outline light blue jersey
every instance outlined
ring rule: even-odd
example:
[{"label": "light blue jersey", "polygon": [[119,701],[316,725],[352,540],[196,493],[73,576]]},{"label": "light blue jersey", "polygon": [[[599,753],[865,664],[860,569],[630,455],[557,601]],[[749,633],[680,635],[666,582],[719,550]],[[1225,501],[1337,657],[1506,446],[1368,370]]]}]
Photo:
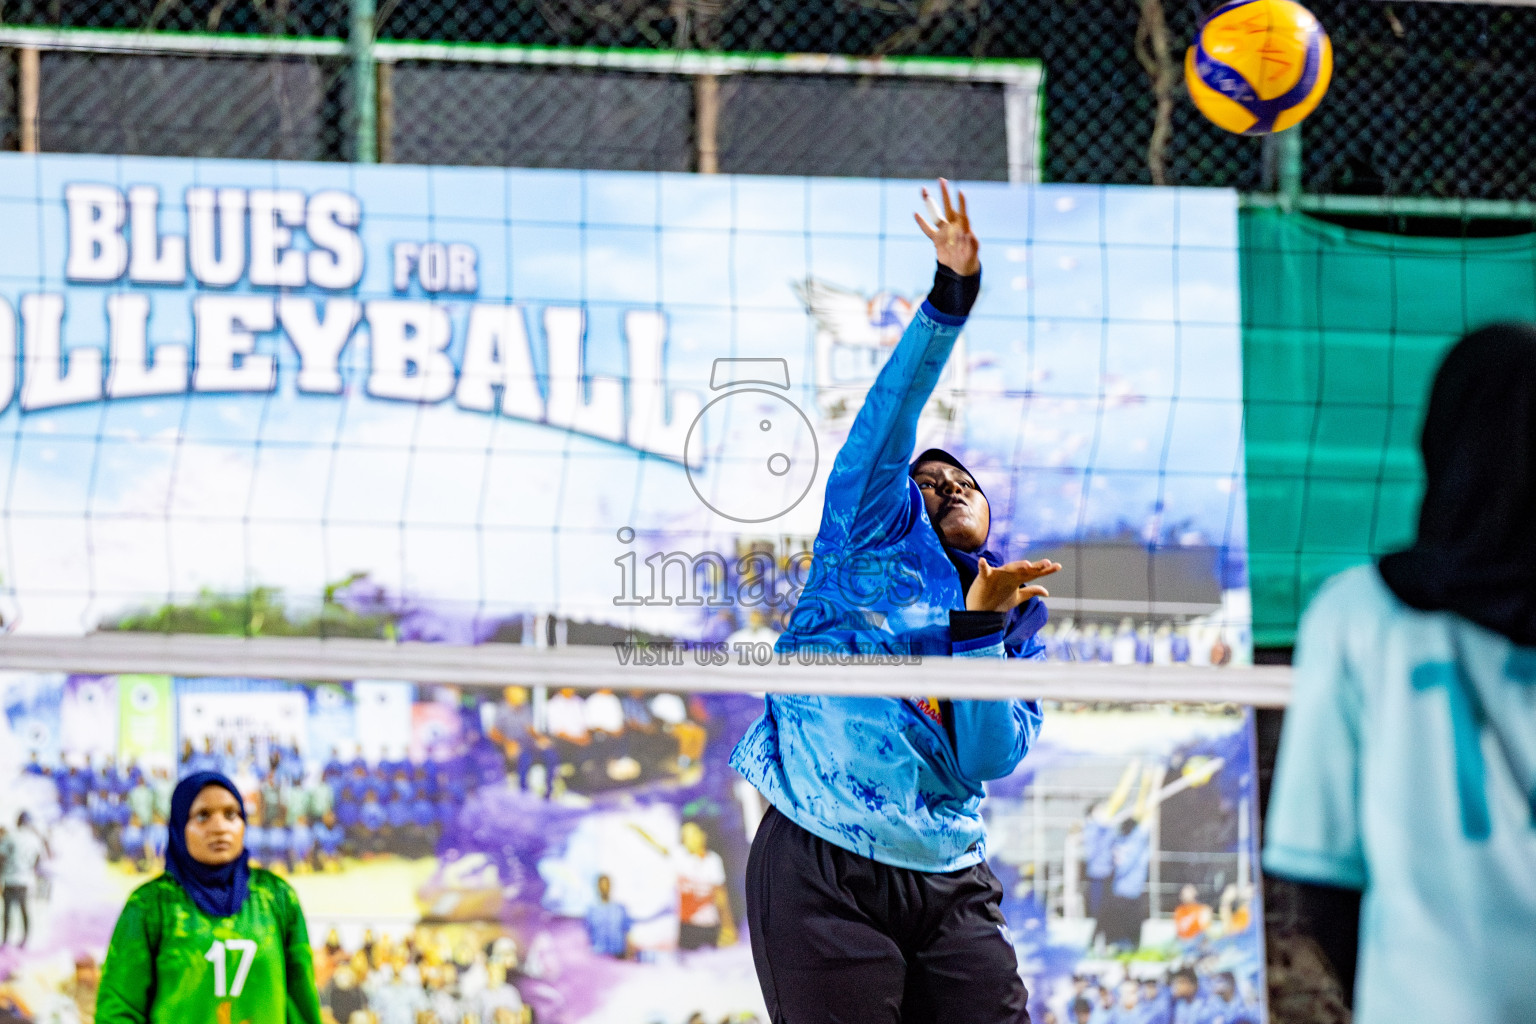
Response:
[{"label": "light blue jersey", "polygon": [[1235,993],[1230,999],[1225,999],[1212,992],[1197,1002],[1199,1009],[1198,1024],[1255,1024],[1261,1018],[1256,1008],[1245,1001]]},{"label": "light blue jersey", "polygon": [[1300,625],[1293,699],[1286,717],[1268,820],[1264,866],[1279,876],[1363,890],[1355,1014],[1357,1024],[1415,1021],[1477,1021],[1481,1024],[1530,1024],[1536,1016],[1536,649],[1523,648],[1450,612],[1417,612],[1396,599],[1372,566],[1336,576],[1317,596]]},{"label": "light blue jersey", "polygon": [[1129,832],[1115,839],[1112,850],[1115,870],[1112,888],[1115,895],[1128,899],[1138,899],[1145,893],[1150,867],[1150,834],[1146,824],[1136,824]]},{"label": "light blue jersey", "polygon": [[1083,822],[1083,855],[1086,876],[1091,879],[1103,879],[1111,877],[1114,872],[1113,854],[1117,831],[1113,825],[1091,815]]},{"label": "light blue jersey", "polygon": [[1197,995],[1189,1000],[1174,1000],[1170,1007],[1170,1018],[1171,1024],[1206,1024],[1205,1001]]},{"label": "light blue jersey", "polygon": [[[934,720],[914,699],[770,694],[765,709],[733,751],[731,765],[789,820],[834,845],[891,866],[931,872],[957,871],[984,860],[983,781],[1008,775],[1021,761],[1041,727],[1042,711],[1036,701],[953,701],[946,725]],[[923,302],[873,385],[831,470],[811,576],[777,649],[983,657],[1007,656],[1002,614],[985,635],[957,635],[954,611],[965,614],[959,578],[926,512],[921,492],[908,475],[919,415],[937,382],[964,323]],[[889,678],[919,689],[922,673],[896,669]],[[1020,653],[1027,657],[1042,648],[1032,636]]]}]

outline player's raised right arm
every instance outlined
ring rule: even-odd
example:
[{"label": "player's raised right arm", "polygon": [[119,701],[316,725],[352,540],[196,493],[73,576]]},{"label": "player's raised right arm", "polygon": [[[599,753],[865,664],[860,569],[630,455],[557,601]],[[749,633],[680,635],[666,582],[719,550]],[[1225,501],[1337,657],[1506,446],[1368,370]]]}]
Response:
[{"label": "player's raised right arm", "polygon": [[947,181],[941,179],[942,211],[924,188],[922,192],[937,223],[931,226],[921,215],[913,215],[934,246],[938,265],[934,287],[917,312],[873,384],[834,463],[827,487],[822,534],[840,545],[878,543],[886,537],[906,510],[908,463],[915,445],[918,419],[945,367],[980,285],[979,243],[972,231],[963,194],[958,195],[958,207],[951,205]]}]

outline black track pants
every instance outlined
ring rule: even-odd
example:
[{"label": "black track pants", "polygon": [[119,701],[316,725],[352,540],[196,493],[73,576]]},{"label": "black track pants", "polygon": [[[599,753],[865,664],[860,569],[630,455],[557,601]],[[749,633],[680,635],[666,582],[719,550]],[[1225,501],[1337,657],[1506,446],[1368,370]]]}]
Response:
[{"label": "black track pants", "polygon": [[885,865],[845,850],[810,834],[771,807],[754,837],[746,878],[749,929],[757,972],[773,1024],[1028,1024],[1027,996],[999,906],[1003,889],[985,864],[949,873],[927,873]]}]

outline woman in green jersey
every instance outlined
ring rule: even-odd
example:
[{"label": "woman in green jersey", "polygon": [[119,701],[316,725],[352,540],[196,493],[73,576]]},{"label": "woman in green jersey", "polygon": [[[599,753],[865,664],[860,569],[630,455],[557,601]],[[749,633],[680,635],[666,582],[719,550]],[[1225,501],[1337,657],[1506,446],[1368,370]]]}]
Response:
[{"label": "woman in green jersey", "polygon": [[268,871],[250,868],[244,845],[245,809],[234,783],[217,772],[198,772],[181,781],[173,792],[165,873],[133,891],[117,923],[104,964],[95,1024],[320,1024],[320,1011],[306,926],[297,898],[288,884]]}]

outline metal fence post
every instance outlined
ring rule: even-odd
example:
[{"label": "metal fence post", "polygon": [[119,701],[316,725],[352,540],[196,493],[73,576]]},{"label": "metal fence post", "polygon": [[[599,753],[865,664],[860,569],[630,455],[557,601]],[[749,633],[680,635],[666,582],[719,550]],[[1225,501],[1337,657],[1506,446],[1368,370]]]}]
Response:
[{"label": "metal fence post", "polygon": [[1282,209],[1294,210],[1302,191],[1302,141],[1300,124],[1278,134],[1277,138],[1279,150],[1278,154],[1277,183]]},{"label": "metal fence post", "polygon": [[40,60],[39,50],[33,47],[18,48],[18,91],[19,145],[20,151],[34,153],[39,152]]},{"label": "metal fence post", "polygon": [[695,75],[695,104],[696,170],[702,174],[717,174],[719,169],[718,155],[719,77],[712,74]]},{"label": "metal fence post", "polygon": [[377,117],[376,122],[377,144],[377,162],[382,163],[393,163],[393,152],[392,145],[394,118],[393,64],[388,61],[379,61],[377,65]]},{"label": "metal fence post", "polygon": [[377,163],[377,84],[374,52],[375,0],[350,0],[349,48],[351,61],[352,99],[353,158],[358,163]]}]

